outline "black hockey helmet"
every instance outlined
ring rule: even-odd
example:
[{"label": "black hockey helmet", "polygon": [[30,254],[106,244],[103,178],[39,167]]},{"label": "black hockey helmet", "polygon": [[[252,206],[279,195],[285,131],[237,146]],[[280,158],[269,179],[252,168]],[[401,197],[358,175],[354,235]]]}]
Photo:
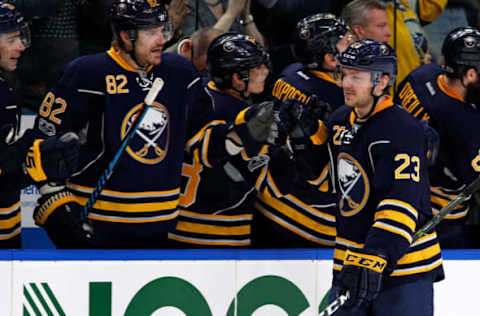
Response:
[{"label": "black hockey helmet", "polygon": [[353,42],[341,55],[339,61],[340,67],[356,69],[371,72],[372,76],[372,80],[374,87],[378,84],[382,75],[389,75],[389,86],[394,83],[397,73],[397,59],[394,49],[385,43],[375,41],[368,39]]},{"label": "black hockey helmet", "polygon": [[269,67],[270,60],[269,55],[264,48],[260,44],[256,42],[254,38],[246,35],[235,33],[225,33],[215,38],[210,44],[207,53],[207,66],[209,73],[215,84],[220,89],[224,89],[231,88],[231,78],[233,73],[239,74],[241,80],[248,83],[249,77],[249,70],[264,64]]},{"label": "black hockey helmet", "polygon": [[16,9],[14,5],[6,3],[0,1],[0,34],[13,32],[20,31],[20,37],[23,44],[26,48],[30,46],[31,40],[28,24],[25,20],[22,14]]},{"label": "black hockey helmet", "polygon": [[137,35],[136,30],[162,26],[166,27],[165,28],[163,33],[166,41],[171,40],[173,32],[171,24],[169,22],[167,9],[162,3],[157,0],[114,0],[111,7],[110,12],[112,30],[114,34],[118,34],[121,30],[129,31],[130,40],[135,41]]},{"label": "black hockey helmet", "polygon": [[347,33],[348,27],[343,20],[332,14],[323,14],[319,13],[305,18],[297,23],[294,39],[293,51],[297,60],[305,65],[308,69],[313,69],[321,67],[325,54],[329,53],[335,55],[339,53],[336,46],[337,42]]},{"label": "black hockey helmet", "polygon": [[480,32],[478,29],[471,27],[457,27],[448,33],[443,43],[442,51],[445,61],[445,70],[449,73],[459,77],[463,75],[463,71],[468,70],[468,66],[475,67],[476,71],[480,73]]}]

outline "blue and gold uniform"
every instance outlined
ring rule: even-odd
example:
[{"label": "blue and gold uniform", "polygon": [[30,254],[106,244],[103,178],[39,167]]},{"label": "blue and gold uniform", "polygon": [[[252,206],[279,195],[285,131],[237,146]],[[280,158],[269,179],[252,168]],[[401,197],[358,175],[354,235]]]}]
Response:
[{"label": "blue and gold uniform", "polygon": [[[426,120],[440,134],[440,147],[438,157],[434,166],[430,168],[431,200],[434,214],[450,202],[466,185],[474,180],[479,175],[480,169],[478,162],[480,161],[480,138],[475,128],[480,120],[480,112],[475,107],[468,103],[452,89],[445,84],[445,71],[440,65],[429,64],[420,67],[408,75],[399,88],[397,96],[398,103],[415,117],[422,120]],[[445,217],[445,222],[440,225],[461,225],[464,221],[468,212],[468,204],[458,205],[450,214]]]},{"label": "blue and gold uniform", "polygon": [[78,58],[69,65],[56,87],[47,93],[40,107],[35,127],[47,137],[68,130],[79,131],[82,142],[79,171],[66,184],[73,193],[77,202],[85,204],[98,179],[116,153],[127,131],[142,107],[144,99],[155,78],[160,77],[165,84],[146,114],[134,136],[129,142],[109,181],[88,215],[95,228],[98,247],[161,247],[160,239],[166,239],[167,232],[174,228],[177,220],[181,181],[181,172],[186,134],[186,123],[187,111],[194,98],[202,94],[201,82],[197,72],[191,64],[182,57],[171,54],[163,54],[161,64],[148,67],[145,72],[137,72],[121,56],[113,46],[108,52]]},{"label": "blue and gold uniform", "polygon": [[[242,155],[229,156],[225,150],[225,135],[227,131],[228,123],[233,121],[240,112],[248,107],[248,102],[221,91],[216,87],[214,82],[207,79],[204,88],[211,97],[213,106],[209,109],[206,115],[208,123],[197,133],[189,139],[186,145],[186,152],[182,172],[183,181],[179,207],[180,213],[175,231],[169,234],[169,239],[179,242],[181,247],[212,246],[218,247],[229,246],[238,247],[251,245],[251,223],[253,215],[255,191],[252,184],[253,174],[247,170],[247,165]],[[194,115],[190,121],[205,121],[205,117],[201,119],[198,115]]]},{"label": "blue and gold uniform", "polygon": [[[286,169],[295,171],[298,166],[293,165],[285,167],[295,162],[283,159],[278,162],[278,157],[271,157],[268,170],[264,169],[256,185],[258,192],[256,208],[260,214],[254,219],[255,225],[254,233],[259,247],[312,247],[333,246],[336,232],[335,225],[336,197],[328,191],[328,156],[324,155],[325,167],[317,179],[307,180],[289,173]],[[287,67],[276,82],[272,91],[273,98],[281,102],[293,98],[305,103],[311,95],[315,94],[323,101],[327,102],[334,108],[344,104],[343,92],[330,73],[305,69],[302,63],[296,63]],[[275,152],[270,154],[276,156]],[[290,184],[284,182],[295,182]]]},{"label": "blue and gold uniform", "polygon": [[[22,176],[18,177],[18,173],[12,174],[6,174],[5,170],[0,170],[0,248],[21,248],[21,213],[20,190],[24,185]],[[0,127],[4,127],[9,126],[15,129],[18,125],[18,114],[16,98],[6,80],[0,77],[0,95],[2,98],[2,104],[0,107]],[[6,157],[4,159],[20,159],[24,157]],[[23,183],[18,184],[19,180]]]},{"label": "blue and gold uniform", "polygon": [[335,170],[332,180],[338,198],[337,233],[334,257],[334,285],[337,273],[341,271],[347,249],[381,249],[389,259],[384,274],[383,291],[396,284],[404,283],[431,275],[433,280],[443,279],[442,259],[436,233],[433,232],[413,242],[412,238],[415,231],[428,221],[432,216],[428,195],[429,187],[426,158],[422,128],[420,124],[401,108],[394,105],[390,97],[385,97],[384,101],[378,104],[375,109],[363,123],[357,123],[352,108],[345,106],[338,109],[327,124],[329,137],[328,145],[332,152],[332,164]]}]

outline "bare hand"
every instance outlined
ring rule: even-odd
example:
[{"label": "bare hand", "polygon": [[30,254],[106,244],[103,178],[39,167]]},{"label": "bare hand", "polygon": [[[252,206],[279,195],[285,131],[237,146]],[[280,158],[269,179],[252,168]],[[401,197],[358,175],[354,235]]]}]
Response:
[{"label": "bare hand", "polygon": [[240,14],[241,14],[241,18],[245,19],[246,18],[247,18],[249,14],[250,16],[250,8],[251,0],[246,0],[245,3],[245,4]]},{"label": "bare hand", "polygon": [[245,7],[247,2],[249,2],[249,0],[229,0],[228,5],[228,7],[226,13],[228,13],[232,15],[233,16],[238,17]]},{"label": "bare hand", "polygon": [[170,4],[168,8],[168,13],[174,29],[175,30],[179,29],[183,24],[185,17],[188,15],[189,11],[187,7],[187,0],[173,0]]}]

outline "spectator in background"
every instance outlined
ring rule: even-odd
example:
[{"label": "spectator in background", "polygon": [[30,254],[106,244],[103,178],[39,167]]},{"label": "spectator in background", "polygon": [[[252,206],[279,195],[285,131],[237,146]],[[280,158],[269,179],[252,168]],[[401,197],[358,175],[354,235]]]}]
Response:
[{"label": "spectator in background", "polygon": [[[342,14],[345,20],[357,34],[360,39],[370,38],[382,42],[388,42],[395,50],[398,57],[398,74],[396,82],[393,89],[413,70],[422,64],[430,62],[431,56],[428,51],[428,46],[427,37],[421,23],[427,23],[431,22],[441,14],[447,0],[418,0],[414,10],[410,8],[408,0],[381,1],[377,0],[354,0],[345,7]],[[393,23],[396,19],[396,27]]]},{"label": "spectator in background", "polygon": [[[257,42],[264,46],[264,39],[262,35],[258,30],[250,10],[250,0],[234,0],[230,1],[226,0],[188,0],[188,6],[189,12],[182,27],[182,33],[187,36],[194,33],[196,29],[209,26],[212,26],[222,32],[226,32],[230,31],[249,35],[256,39]],[[198,2],[198,8],[195,6]]]},{"label": "spectator in background", "polygon": [[198,30],[193,33],[190,37],[186,37],[167,49],[166,52],[178,54],[186,58],[192,62],[197,69],[205,76],[207,75],[207,62],[206,64],[208,48],[213,39],[222,33],[216,29],[210,27],[206,27]]},{"label": "spectator in background", "polygon": [[441,52],[442,43],[449,31],[457,27],[464,26],[473,26],[477,27],[480,26],[478,16],[480,12],[480,3],[475,0],[449,0],[443,13],[433,22],[425,26],[425,30],[427,33],[429,40],[429,46],[434,60],[438,63],[442,63],[443,58]]}]

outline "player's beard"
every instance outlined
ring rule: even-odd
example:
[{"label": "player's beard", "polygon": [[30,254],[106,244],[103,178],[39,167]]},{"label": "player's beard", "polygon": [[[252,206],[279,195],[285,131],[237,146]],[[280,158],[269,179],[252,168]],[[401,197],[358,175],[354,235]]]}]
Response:
[{"label": "player's beard", "polygon": [[480,109],[480,80],[478,80],[474,83],[472,83],[467,86],[467,90],[465,98],[465,101],[470,104],[474,104],[476,107]]}]

